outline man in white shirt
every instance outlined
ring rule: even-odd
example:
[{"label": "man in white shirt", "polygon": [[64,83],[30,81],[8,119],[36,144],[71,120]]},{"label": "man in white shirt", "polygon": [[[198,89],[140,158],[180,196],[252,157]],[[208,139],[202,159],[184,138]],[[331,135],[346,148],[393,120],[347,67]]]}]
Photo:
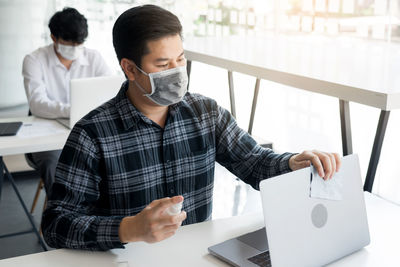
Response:
[{"label": "man in white shirt", "polygon": [[[35,116],[52,119],[59,118],[69,118],[70,114],[70,79],[111,75],[111,72],[100,53],[94,50],[84,47],[83,44],[88,35],[88,27],[86,18],[74,8],[66,8],[55,13],[50,20],[49,26],[53,43],[47,46],[41,47],[24,57],[22,73],[24,78],[24,85],[29,105],[30,111]],[[58,159],[61,151],[50,151],[48,152],[33,153],[29,157],[36,166],[44,180],[46,192],[48,193],[54,180],[54,174]]]}]

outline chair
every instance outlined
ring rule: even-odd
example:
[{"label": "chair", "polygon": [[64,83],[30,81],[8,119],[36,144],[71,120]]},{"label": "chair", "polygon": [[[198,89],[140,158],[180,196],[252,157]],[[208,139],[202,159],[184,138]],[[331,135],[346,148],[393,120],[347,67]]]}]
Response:
[{"label": "chair", "polygon": [[[37,203],[40,193],[44,186],[44,183],[42,178],[40,178],[38,186],[35,194],[34,199],[32,204],[30,213],[32,214],[33,213]],[[31,153],[27,153],[26,155],[25,153],[25,158],[28,165],[36,171],[39,169],[33,161],[32,155]],[[46,196],[43,208],[43,212],[46,207],[47,203],[47,196]],[[32,116],[32,113],[29,108],[28,112],[28,116]]]},{"label": "chair", "polygon": [[[32,214],[37,204],[38,199],[42,190],[44,186],[44,182],[42,178],[40,178],[37,188],[34,198],[31,208],[30,213]],[[37,171],[38,167],[34,164],[31,153],[27,153],[26,155],[25,153],[25,158],[28,165],[36,171]],[[46,207],[47,203],[47,196],[46,196],[43,208],[43,211]]]}]

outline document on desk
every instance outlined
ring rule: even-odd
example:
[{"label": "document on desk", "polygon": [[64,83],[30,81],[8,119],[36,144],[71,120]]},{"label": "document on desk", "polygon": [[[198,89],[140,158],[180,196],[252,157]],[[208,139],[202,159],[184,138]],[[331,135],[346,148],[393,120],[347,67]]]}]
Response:
[{"label": "document on desk", "polygon": [[65,131],[64,127],[51,121],[38,121],[40,122],[25,123],[22,125],[18,133],[17,134],[18,137],[23,138],[39,137],[46,136],[63,133]]},{"label": "document on desk", "polygon": [[343,176],[340,171],[335,173],[332,178],[328,180],[324,180],[323,178],[319,176],[318,171],[311,165],[311,171],[310,194],[310,198],[317,198],[331,200],[343,200],[342,191],[343,183],[342,179]]}]

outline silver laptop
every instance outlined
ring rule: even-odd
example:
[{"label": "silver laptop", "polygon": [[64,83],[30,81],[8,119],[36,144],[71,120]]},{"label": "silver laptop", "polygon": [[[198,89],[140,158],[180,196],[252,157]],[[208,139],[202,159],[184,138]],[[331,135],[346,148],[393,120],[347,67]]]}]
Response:
[{"label": "silver laptop", "polygon": [[116,96],[121,87],[122,83],[127,79],[123,76],[106,76],[102,77],[96,77],[77,79],[72,79],[70,82],[70,119],[57,119],[57,121],[68,128],[72,129],[76,122],[80,120],[85,115],[105,102]]},{"label": "silver laptop", "polygon": [[260,184],[260,188],[265,224],[265,228],[221,243],[208,248],[210,253],[235,266],[272,266],[276,267],[285,266],[319,266],[327,264],[354,252],[369,244],[370,240],[358,156],[353,154],[343,158],[340,174],[343,178],[342,192],[342,200],[329,200],[310,197],[310,179],[311,169],[307,168],[264,180]]}]

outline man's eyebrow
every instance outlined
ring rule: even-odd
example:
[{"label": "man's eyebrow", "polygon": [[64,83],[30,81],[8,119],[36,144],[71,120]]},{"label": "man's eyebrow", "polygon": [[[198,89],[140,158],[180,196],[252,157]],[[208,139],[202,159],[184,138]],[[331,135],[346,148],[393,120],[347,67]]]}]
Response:
[{"label": "man's eyebrow", "polygon": [[[167,61],[170,59],[168,58],[158,58],[154,61],[159,62],[163,61]],[[182,53],[177,57],[180,57],[184,55],[184,51],[182,51]]]}]

